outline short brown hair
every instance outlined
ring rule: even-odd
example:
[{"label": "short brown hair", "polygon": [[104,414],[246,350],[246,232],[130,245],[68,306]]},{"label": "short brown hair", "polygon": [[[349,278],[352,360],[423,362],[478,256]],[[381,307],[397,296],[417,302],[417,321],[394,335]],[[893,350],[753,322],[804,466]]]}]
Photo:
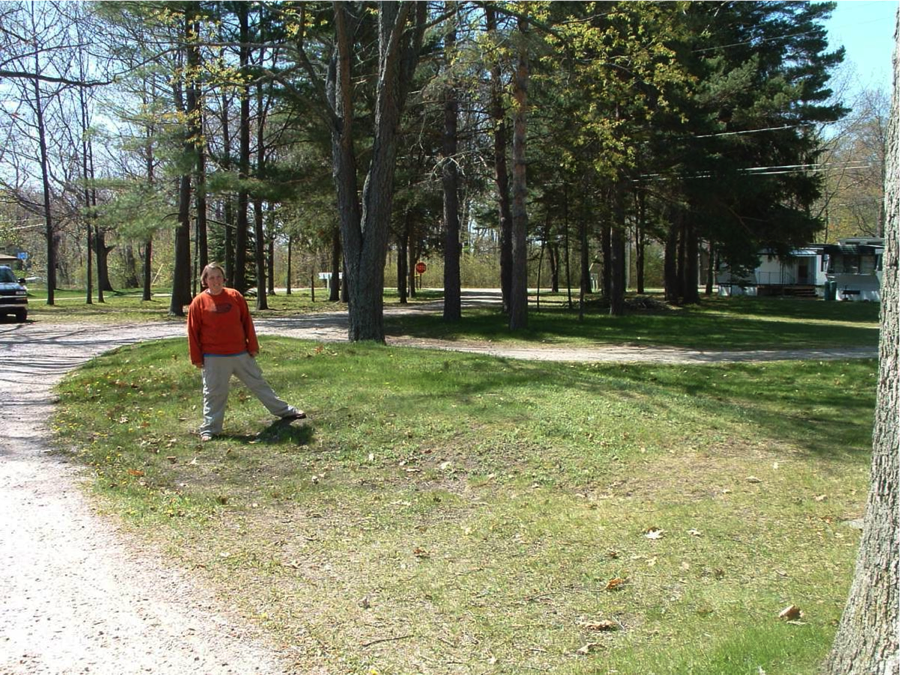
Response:
[{"label": "short brown hair", "polygon": [[206,284],[206,280],[209,273],[215,270],[221,273],[224,279],[225,277],[225,272],[222,266],[218,263],[211,263],[206,265],[202,271],[200,278],[201,283],[204,285]]}]

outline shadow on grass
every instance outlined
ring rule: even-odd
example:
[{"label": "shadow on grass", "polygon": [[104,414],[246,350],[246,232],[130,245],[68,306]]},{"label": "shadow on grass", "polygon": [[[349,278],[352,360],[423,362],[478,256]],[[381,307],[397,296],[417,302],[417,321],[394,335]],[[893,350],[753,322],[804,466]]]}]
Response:
[{"label": "shadow on grass", "polygon": [[245,445],[257,444],[276,445],[286,445],[307,446],[311,444],[315,435],[314,430],[308,419],[299,421],[279,419],[273,422],[267,427],[257,434],[223,434],[220,438],[233,440]]},{"label": "shadow on grass", "polygon": [[[579,344],[586,346],[601,344],[653,345],[702,350],[736,350],[847,347],[875,345],[878,339],[877,306],[844,307],[849,303],[808,303],[808,308],[796,307],[801,302],[780,304],[776,302],[747,304],[743,309],[715,302],[703,307],[683,309],[641,310],[617,317],[591,310],[580,321],[577,311],[555,308],[530,311],[528,329],[513,333],[509,331],[506,315],[494,309],[485,308],[468,310],[460,321],[450,324],[437,315],[409,315],[384,318],[388,334],[456,341],[464,340],[551,344]],[[834,304],[840,304],[844,313],[833,308]]]}]

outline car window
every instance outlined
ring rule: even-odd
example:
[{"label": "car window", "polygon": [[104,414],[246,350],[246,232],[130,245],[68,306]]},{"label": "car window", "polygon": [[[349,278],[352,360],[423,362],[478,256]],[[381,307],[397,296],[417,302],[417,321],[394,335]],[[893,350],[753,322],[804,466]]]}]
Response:
[{"label": "car window", "polygon": [[7,283],[13,283],[17,282],[17,279],[13,273],[9,268],[0,268],[0,282]]}]

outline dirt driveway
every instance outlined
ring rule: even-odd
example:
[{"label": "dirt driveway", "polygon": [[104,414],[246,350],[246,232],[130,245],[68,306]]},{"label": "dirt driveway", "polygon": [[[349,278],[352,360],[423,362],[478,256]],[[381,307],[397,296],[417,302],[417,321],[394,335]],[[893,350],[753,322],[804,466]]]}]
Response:
[{"label": "dirt driveway", "polygon": [[[0,597],[0,673],[150,673],[178,675],[189,673],[292,673],[289,657],[224,608],[210,590],[166,563],[163,557],[116,529],[110,520],[96,513],[80,487],[80,471],[50,451],[48,422],[53,410],[52,386],[68,371],[96,355],[123,344],[184,335],[183,324],[152,324],[98,327],[36,323],[0,325]],[[502,357],[578,361],[653,361],[674,363],[814,358],[876,357],[875,349],[798,352],[762,352],[720,353],[610,347],[579,349],[549,347],[509,348],[397,337],[389,340],[391,344],[482,352]],[[332,314],[301,318],[258,320],[258,332],[325,341],[342,341],[346,334],[346,316]]]}]

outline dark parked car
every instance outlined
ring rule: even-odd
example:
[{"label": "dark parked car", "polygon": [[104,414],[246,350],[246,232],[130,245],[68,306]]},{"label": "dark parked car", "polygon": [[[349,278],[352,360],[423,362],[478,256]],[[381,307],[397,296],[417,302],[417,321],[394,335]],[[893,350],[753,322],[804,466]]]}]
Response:
[{"label": "dark parked car", "polygon": [[17,278],[11,269],[7,266],[0,266],[0,316],[8,314],[14,314],[19,322],[24,322],[27,318],[27,292],[24,278]]}]

